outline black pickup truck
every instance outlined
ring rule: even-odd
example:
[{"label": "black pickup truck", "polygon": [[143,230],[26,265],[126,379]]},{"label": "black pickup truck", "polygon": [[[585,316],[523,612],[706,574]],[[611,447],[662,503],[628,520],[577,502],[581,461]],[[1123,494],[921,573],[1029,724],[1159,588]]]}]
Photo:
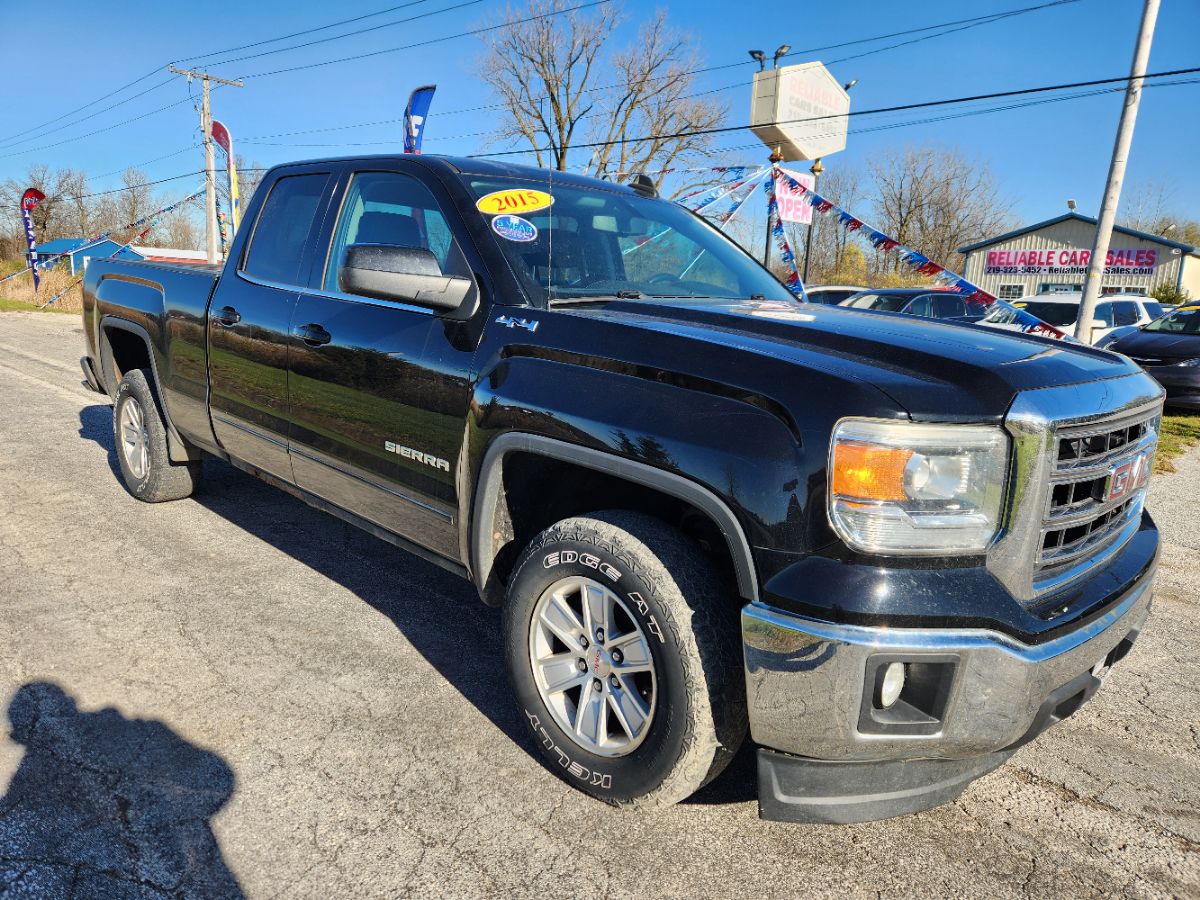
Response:
[{"label": "black pickup truck", "polygon": [[1159,536],[1143,505],[1163,405],[1161,388],[1122,356],[1033,337],[798,302],[736,244],[638,179],[630,186],[475,160],[422,156],[325,160],[273,168],[255,195],[223,269],[93,259],[85,277],[86,381],[113,400],[117,460],[130,493],[147,502],[184,498],[198,486],[204,456],[219,458],[472,581],[484,602],[503,607],[503,651],[520,715],[547,766],[575,787],[618,806],[680,802],[717,776],[749,733],[756,746],[762,816],[797,821],[854,822],[910,812],[944,802],[1092,696],[1111,667],[1128,652],[1149,611]]}]

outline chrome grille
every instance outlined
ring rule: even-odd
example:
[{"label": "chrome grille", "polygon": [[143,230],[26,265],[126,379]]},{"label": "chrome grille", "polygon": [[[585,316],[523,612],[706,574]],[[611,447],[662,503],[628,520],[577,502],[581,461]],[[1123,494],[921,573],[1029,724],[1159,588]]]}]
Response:
[{"label": "chrome grille", "polygon": [[[1043,590],[1082,573],[1099,562],[1108,548],[1115,549],[1136,530],[1143,506],[1145,486],[1137,483],[1152,465],[1159,421],[1158,408],[1130,416],[1057,429],[1053,446],[1055,452],[1035,563],[1034,588]],[[1123,491],[1130,478],[1136,479]]]}]

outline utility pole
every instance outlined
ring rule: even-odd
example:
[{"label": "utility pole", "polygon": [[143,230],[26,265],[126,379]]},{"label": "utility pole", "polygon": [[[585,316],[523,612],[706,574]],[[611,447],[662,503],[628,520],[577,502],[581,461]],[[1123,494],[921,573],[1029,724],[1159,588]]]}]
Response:
[{"label": "utility pole", "polygon": [[193,78],[202,79],[202,101],[200,116],[205,156],[206,218],[206,234],[207,260],[209,264],[217,264],[219,240],[216,206],[215,159],[212,132],[212,120],[210,100],[210,83],[214,82],[228,86],[243,87],[243,82],[239,80],[228,80],[199,71],[178,69],[173,64],[167,67],[171,73],[186,76],[189,81]]},{"label": "utility pole", "polygon": [[[802,277],[803,284],[808,284],[809,268],[812,249],[813,234],[817,221],[815,208],[811,215],[810,222],[806,230],[805,249]],[[810,169],[813,179],[813,192],[817,191],[820,176],[824,169],[820,157],[813,162]]]},{"label": "utility pole", "polygon": [[[766,219],[766,236],[764,246],[763,263],[764,267],[769,267],[770,254],[773,237],[772,232],[772,223],[773,221],[770,209],[768,209],[768,213]],[[776,168],[783,159],[782,149],[777,146],[769,156],[768,161],[771,166],[771,171],[768,177],[774,179],[776,175]]]},{"label": "utility pole", "polygon": [[1092,323],[1100,293],[1110,241],[1132,139],[1159,6],[1159,0],[1146,0],[1136,44],[1124,104],[1120,118],[1104,195],[1098,219],[1095,238],[1085,277],[1079,314],[1075,329],[1075,338],[1090,345],[1093,330]]}]

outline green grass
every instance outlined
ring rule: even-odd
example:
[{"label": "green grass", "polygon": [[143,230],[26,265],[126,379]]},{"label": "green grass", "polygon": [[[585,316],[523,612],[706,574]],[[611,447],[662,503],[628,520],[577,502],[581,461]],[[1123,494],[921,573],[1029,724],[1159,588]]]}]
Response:
[{"label": "green grass", "polygon": [[1200,441],[1200,414],[1164,414],[1158,444],[1155,468],[1156,472],[1175,472],[1172,460]]},{"label": "green grass", "polygon": [[27,311],[38,311],[63,314],[79,315],[79,310],[60,309],[53,305],[42,310],[36,305],[17,300],[0,297],[0,312]]}]

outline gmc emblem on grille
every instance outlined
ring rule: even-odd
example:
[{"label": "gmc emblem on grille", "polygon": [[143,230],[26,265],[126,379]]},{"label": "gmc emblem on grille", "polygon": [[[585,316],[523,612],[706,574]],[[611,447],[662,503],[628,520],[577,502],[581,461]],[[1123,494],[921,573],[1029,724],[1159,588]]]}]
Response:
[{"label": "gmc emblem on grille", "polygon": [[1144,450],[1132,459],[1114,468],[1109,475],[1105,502],[1115,501],[1130,496],[1148,482],[1153,460],[1153,448]]}]

